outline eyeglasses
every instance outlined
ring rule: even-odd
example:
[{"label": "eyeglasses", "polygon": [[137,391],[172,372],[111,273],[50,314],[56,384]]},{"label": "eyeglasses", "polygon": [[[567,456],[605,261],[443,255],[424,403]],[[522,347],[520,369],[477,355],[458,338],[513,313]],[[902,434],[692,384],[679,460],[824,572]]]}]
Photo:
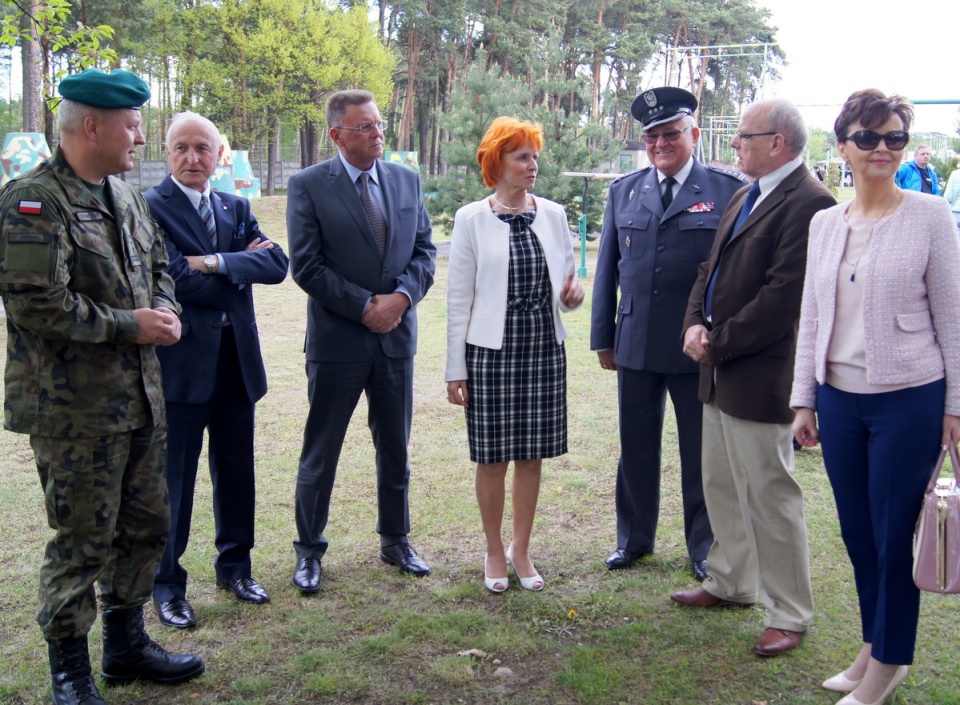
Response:
[{"label": "eyeglasses", "polygon": [[910,139],[909,132],[902,130],[891,131],[885,134],[881,134],[871,130],[859,130],[839,141],[845,141],[852,140],[859,149],[864,150],[872,150],[878,147],[882,139],[888,149],[894,151],[902,151],[908,143]]},{"label": "eyeglasses", "polygon": [[337,126],[336,129],[355,131],[357,131],[363,134],[368,134],[373,130],[383,131],[386,125],[384,121],[380,120],[373,123],[366,123],[356,127]]},{"label": "eyeglasses", "polygon": [[750,139],[754,137],[763,136],[773,136],[780,133],[774,132],[769,132],[747,133],[742,133],[738,131],[735,134],[736,138],[740,139],[741,141]]},{"label": "eyeglasses", "polygon": [[666,141],[671,143],[677,141],[683,132],[692,128],[692,126],[688,126],[678,130],[654,134],[642,133],[642,138],[645,143],[649,145],[655,145],[661,137]]}]

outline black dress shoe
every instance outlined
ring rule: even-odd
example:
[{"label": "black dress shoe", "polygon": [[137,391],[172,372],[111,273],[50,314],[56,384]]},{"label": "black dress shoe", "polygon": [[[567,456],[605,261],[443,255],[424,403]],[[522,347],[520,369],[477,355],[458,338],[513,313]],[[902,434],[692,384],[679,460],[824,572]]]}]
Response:
[{"label": "black dress shoe", "polygon": [[270,597],[265,590],[256,580],[251,577],[246,577],[232,580],[217,579],[217,584],[218,588],[231,592],[239,601],[257,604],[262,604],[270,601]]},{"label": "black dress shoe", "polygon": [[299,560],[296,567],[291,581],[293,586],[300,590],[303,594],[312,594],[320,591],[322,584],[322,569],[320,559],[314,558],[304,558]]},{"label": "black dress shoe", "polygon": [[169,601],[158,601],[155,597],[153,603],[160,622],[165,625],[176,628],[189,628],[196,625],[196,619],[191,606],[186,600],[176,599]]},{"label": "black dress shoe", "polygon": [[706,559],[698,560],[692,558],[692,569],[693,575],[697,581],[702,582],[707,578],[707,563]]},{"label": "black dress shoe", "polygon": [[642,555],[624,549],[618,548],[606,559],[605,563],[609,570],[617,570],[629,568]]},{"label": "black dress shoe", "polygon": [[402,573],[408,573],[420,577],[429,575],[431,571],[429,567],[417,554],[408,543],[402,543],[381,547],[380,557],[382,561],[391,565],[398,566]]}]

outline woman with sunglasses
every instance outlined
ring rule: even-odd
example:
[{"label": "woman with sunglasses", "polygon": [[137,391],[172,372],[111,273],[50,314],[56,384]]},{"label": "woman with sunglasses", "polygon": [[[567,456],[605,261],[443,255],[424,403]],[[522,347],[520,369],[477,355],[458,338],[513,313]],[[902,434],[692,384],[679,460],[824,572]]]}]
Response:
[{"label": "woman with sunglasses", "polygon": [[822,684],[825,689],[848,693],[836,705],[878,705],[887,701],[905,677],[914,652],[921,594],[912,581],[912,535],[924,492],[942,445],[960,439],[960,279],[960,243],[946,200],[895,186],[894,177],[908,142],[913,109],[905,99],[872,89],[855,92],[845,103],[835,124],[839,152],[854,173],[855,199],[816,214],[811,224],[791,406],[797,411],[792,431],[803,447],[822,443],[824,463],[834,492],[842,534],[853,566],[861,616],[863,646],[851,665]]}]

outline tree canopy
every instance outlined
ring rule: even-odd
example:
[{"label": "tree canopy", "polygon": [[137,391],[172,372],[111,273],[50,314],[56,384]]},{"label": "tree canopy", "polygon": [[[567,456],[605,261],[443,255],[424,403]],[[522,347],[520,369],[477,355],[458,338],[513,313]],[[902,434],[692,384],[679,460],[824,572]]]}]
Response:
[{"label": "tree canopy", "polygon": [[[124,66],[142,74],[157,90],[148,140],[159,140],[172,113],[189,108],[210,116],[241,149],[269,145],[272,163],[281,133],[295,131],[303,165],[316,161],[326,141],[323,105],[331,91],[355,87],[373,91],[387,123],[387,145],[396,150],[418,152],[421,167],[442,196],[431,206],[444,212],[481,191],[471,156],[481,135],[495,116],[506,113],[541,122],[546,134],[541,180],[554,198],[575,203],[580,186],[555,176],[562,170],[585,171],[606,164],[639,130],[628,109],[640,91],[659,85],[679,85],[692,91],[701,102],[700,117],[738,114],[783,61],[767,11],[746,0],[374,0],[372,5],[352,0],[35,0],[8,7],[4,40],[28,45],[36,32],[50,32],[51,25],[29,19],[55,15],[62,35],[73,40],[46,43],[50,65],[63,73],[84,65]],[[59,74],[46,68],[51,90]]]}]

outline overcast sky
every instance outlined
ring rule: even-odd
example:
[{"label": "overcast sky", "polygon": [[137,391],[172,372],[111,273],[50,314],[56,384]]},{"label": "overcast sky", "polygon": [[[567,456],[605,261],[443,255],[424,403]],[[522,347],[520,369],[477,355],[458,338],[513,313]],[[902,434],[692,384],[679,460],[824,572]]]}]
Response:
[{"label": "overcast sky", "polygon": [[[960,56],[954,51],[960,32],[960,3],[955,0],[915,0],[899,3],[857,0],[754,0],[755,4],[771,11],[770,23],[778,28],[776,37],[790,64],[782,71],[783,79],[766,87],[764,97],[783,97],[800,106],[809,126],[831,130],[841,104],[856,89],[874,87],[888,94],[898,93],[912,100],[960,100],[960,83],[956,80],[960,67]],[[912,131],[943,132],[955,138],[959,104],[942,106],[916,105],[916,117]]]}]

